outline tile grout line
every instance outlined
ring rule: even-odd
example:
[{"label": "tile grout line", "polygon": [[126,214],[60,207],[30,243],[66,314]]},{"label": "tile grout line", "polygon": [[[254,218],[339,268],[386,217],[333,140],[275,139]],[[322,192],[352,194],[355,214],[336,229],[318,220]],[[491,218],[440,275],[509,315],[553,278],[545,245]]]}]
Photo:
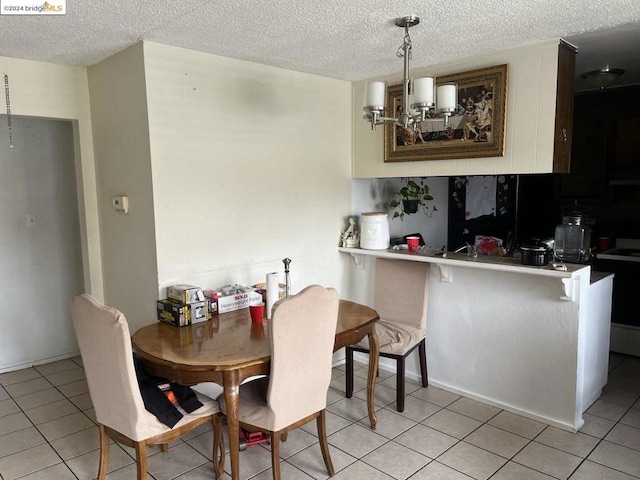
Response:
[{"label": "tile grout line", "polygon": [[[65,466],[71,473],[76,479],[78,478],[72,470],[68,466],[65,461],[51,443],[45,436],[37,424],[35,424],[27,414],[25,410],[16,402],[15,398],[12,394],[7,391],[7,393],[11,399],[16,405],[20,411],[31,424],[31,425],[42,437],[44,441],[43,445],[45,444],[49,446],[53,452],[57,455],[60,460],[60,463],[64,464]],[[41,373],[34,367],[31,367],[39,374],[41,378],[47,382],[51,387],[59,392],[64,398],[68,400],[66,396]],[[20,452],[16,452],[12,455],[30,450],[37,447],[41,445],[36,445],[35,447],[31,447],[25,450],[21,450]],[[38,472],[44,470],[42,469],[27,473],[26,475],[30,475]],[[17,431],[24,430],[31,427],[26,427],[26,428],[18,430]],[[48,467],[44,467],[47,468],[53,466],[52,464]],[[3,387],[6,392],[6,388],[3,385]],[[34,393],[38,393],[36,392],[31,392],[28,394]],[[58,465],[59,463],[53,464]],[[25,475],[20,476],[24,477]]]}]

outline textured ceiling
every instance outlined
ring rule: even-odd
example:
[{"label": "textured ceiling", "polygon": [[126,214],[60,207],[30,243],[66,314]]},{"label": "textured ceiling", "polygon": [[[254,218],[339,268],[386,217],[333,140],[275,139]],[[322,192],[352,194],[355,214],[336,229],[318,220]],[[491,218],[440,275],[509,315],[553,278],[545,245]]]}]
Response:
[{"label": "textured ceiling", "polygon": [[[402,40],[402,31],[392,23],[396,17],[414,14],[421,18],[421,24],[411,29],[413,45],[413,66],[424,66],[561,37],[574,41],[583,53],[580,34],[597,32],[585,37],[594,49],[602,46],[605,30],[615,26],[636,37],[640,27],[640,0],[452,0],[435,2],[428,0],[263,0],[185,0],[178,2],[174,0],[86,0],[79,2],[67,0],[65,16],[0,16],[0,55],[70,65],[89,66],[141,40],[150,41],[344,80],[358,80],[402,71],[402,61],[394,55]],[[608,62],[608,58],[599,58],[597,62]],[[590,54],[584,50],[585,62]]]}]

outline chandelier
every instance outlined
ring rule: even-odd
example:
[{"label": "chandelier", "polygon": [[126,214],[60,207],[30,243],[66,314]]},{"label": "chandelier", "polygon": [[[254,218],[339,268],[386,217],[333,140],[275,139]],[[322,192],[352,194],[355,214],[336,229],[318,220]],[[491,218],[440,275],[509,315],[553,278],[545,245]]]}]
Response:
[{"label": "chandelier", "polygon": [[435,77],[427,76],[411,80],[409,74],[409,69],[412,47],[409,28],[419,24],[420,20],[418,16],[406,16],[395,19],[395,25],[404,28],[405,32],[403,43],[395,53],[404,60],[402,111],[397,117],[390,117],[384,116],[386,109],[386,83],[381,81],[368,82],[366,86],[364,108],[365,114],[363,118],[371,123],[371,129],[375,130],[376,125],[386,122],[393,122],[400,127],[417,129],[419,124],[429,118],[436,116],[444,117],[444,127],[448,125],[448,118],[457,110],[457,87],[454,83],[439,85],[435,90]]}]

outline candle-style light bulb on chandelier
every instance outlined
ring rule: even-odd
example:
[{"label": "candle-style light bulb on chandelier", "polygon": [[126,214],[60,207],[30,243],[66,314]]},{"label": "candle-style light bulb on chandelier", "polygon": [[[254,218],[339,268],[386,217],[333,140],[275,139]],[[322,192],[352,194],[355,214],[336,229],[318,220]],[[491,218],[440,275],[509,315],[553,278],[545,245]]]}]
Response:
[{"label": "candle-style light bulb on chandelier", "polygon": [[412,47],[409,28],[418,24],[421,20],[416,16],[407,16],[395,19],[395,25],[404,28],[405,32],[403,43],[398,49],[396,54],[404,60],[402,111],[397,117],[390,117],[384,116],[386,109],[386,83],[381,81],[368,82],[366,86],[364,108],[365,114],[363,118],[371,123],[373,131],[377,125],[386,122],[393,122],[397,125],[406,128],[412,127],[417,130],[418,124],[433,116],[444,116],[445,128],[447,125],[449,116],[457,110],[457,85],[452,83],[440,85],[435,90],[435,77],[427,76],[410,80],[410,62]]}]

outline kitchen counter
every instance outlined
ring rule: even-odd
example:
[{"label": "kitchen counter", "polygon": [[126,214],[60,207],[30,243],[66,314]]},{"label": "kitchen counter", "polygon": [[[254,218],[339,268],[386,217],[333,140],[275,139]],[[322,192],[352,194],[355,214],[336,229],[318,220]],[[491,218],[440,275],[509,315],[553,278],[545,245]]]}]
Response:
[{"label": "kitchen counter", "polygon": [[533,275],[539,275],[563,278],[571,277],[573,273],[586,267],[588,265],[574,264],[566,264],[567,271],[555,270],[550,264],[545,266],[533,266],[523,265],[519,258],[482,255],[471,257],[464,253],[447,252],[446,258],[440,254],[430,255],[409,252],[405,249],[369,250],[358,248],[351,248],[339,247],[339,251],[351,254],[355,257],[359,255],[433,263],[439,265],[458,265],[463,262],[470,268],[478,268],[491,270],[512,271]]},{"label": "kitchen counter", "polygon": [[[448,253],[447,257],[423,255],[402,250],[365,250],[357,248],[338,248],[342,252],[350,254],[354,260],[352,277],[356,285],[371,285],[373,274],[372,262],[378,257],[431,263],[427,320],[427,353],[430,384],[569,431],[579,430],[584,422],[581,414],[599,397],[607,379],[612,284],[613,276],[592,275],[590,266],[569,264],[566,271],[555,271],[550,265],[538,267],[522,265],[520,259]],[[417,376],[417,360],[413,369],[410,361],[407,372]]]}]

